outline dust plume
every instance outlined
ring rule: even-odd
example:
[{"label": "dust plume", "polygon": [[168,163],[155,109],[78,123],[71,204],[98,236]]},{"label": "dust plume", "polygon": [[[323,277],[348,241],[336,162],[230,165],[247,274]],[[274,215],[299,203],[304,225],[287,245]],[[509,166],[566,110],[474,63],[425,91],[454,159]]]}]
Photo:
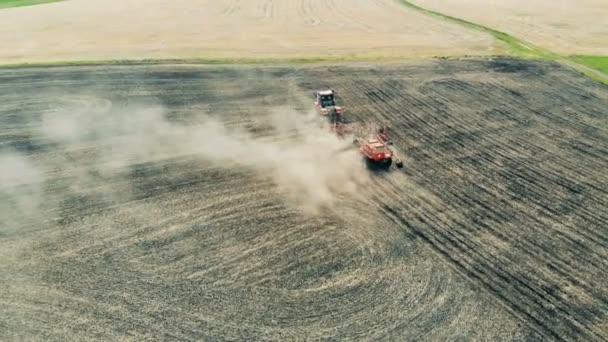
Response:
[{"label": "dust plume", "polygon": [[251,168],[265,174],[271,175],[278,185],[300,203],[312,207],[331,205],[339,194],[356,195],[358,186],[367,180],[366,174],[361,166],[361,159],[349,141],[343,141],[318,126],[318,122],[287,108],[280,108],[273,111],[268,119],[278,135],[265,139],[257,139],[243,131],[229,130],[218,121],[209,120],[195,130],[193,137],[204,137],[207,143],[197,143],[196,152],[205,158],[220,162],[234,162]]},{"label": "dust plume", "polygon": [[38,216],[40,205],[42,200],[43,184],[45,177],[34,164],[25,157],[12,150],[5,150],[0,152],[0,234],[4,234],[12,232],[15,228],[26,221]]},{"label": "dust plume", "polygon": [[[44,116],[39,132],[45,138],[59,144],[85,147],[94,143],[97,161],[92,164],[101,177],[111,177],[129,165],[159,161],[170,158],[195,157],[228,167],[237,166],[248,168],[264,177],[271,177],[281,192],[307,209],[316,209],[334,204],[337,196],[345,194],[355,196],[358,185],[366,181],[366,174],[361,166],[361,160],[349,141],[342,141],[320,126],[319,118],[313,113],[298,113],[290,108],[270,108],[259,124],[271,127],[272,134],[264,137],[256,136],[242,128],[228,126],[223,122],[208,115],[195,124],[184,125],[169,121],[161,105],[149,104],[121,108],[106,108],[99,110],[76,108],[54,112]],[[76,170],[87,166],[75,166]]]}]

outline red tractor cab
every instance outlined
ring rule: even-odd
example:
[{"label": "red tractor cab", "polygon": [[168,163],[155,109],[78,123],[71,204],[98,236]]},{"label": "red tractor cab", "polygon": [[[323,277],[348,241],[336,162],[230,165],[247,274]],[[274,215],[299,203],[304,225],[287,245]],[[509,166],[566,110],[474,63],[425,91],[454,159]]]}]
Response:
[{"label": "red tractor cab", "polygon": [[318,113],[324,116],[334,114],[341,115],[344,111],[343,107],[339,106],[336,106],[335,97],[335,91],[332,89],[328,90],[323,90],[315,91],[315,107]]}]

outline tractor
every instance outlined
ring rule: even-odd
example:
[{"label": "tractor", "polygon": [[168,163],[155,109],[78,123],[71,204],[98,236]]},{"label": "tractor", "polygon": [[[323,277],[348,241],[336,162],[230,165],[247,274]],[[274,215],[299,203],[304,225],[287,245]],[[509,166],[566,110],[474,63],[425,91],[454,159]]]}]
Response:
[{"label": "tractor", "polygon": [[[367,124],[350,122],[344,115],[344,108],[335,105],[335,92],[332,88],[331,90],[319,90],[314,92],[316,98],[315,107],[318,113],[328,119],[330,126],[330,130],[340,138],[350,137],[354,137],[353,142],[359,149],[361,153],[364,157],[368,166],[372,169],[384,169],[388,170],[394,161],[398,169],[404,168],[403,161],[399,159],[395,152],[390,146],[394,145],[388,136],[386,128],[374,129]],[[371,130],[374,138],[368,139],[360,138],[364,136],[370,137]]]},{"label": "tractor", "polygon": [[349,123],[344,116],[344,108],[340,106],[336,106],[335,97],[336,92],[332,89],[328,90],[318,90],[314,92],[315,100],[315,108],[318,113],[328,121],[331,131],[340,137],[344,137],[344,135],[352,134],[353,130]]},{"label": "tractor", "polygon": [[328,90],[319,90],[314,92],[315,100],[315,107],[318,113],[323,116],[342,115],[344,112],[344,108],[336,105],[335,98],[335,91],[332,89]]}]

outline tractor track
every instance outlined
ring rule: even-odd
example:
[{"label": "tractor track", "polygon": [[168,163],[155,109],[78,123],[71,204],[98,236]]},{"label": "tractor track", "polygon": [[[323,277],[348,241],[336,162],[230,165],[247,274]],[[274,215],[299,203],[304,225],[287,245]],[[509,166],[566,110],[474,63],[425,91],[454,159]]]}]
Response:
[{"label": "tractor track", "polygon": [[[487,61],[445,61],[387,66],[274,68],[173,66],[119,67],[85,67],[0,71],[0,124],[8,129],[0,136],[2,150],[35,167],[43,177],[18,195],[40,196],[39,209],[31,216],[0,221],[0,309],[7,314],[0,318],[0,338],[107,338],[222,340],[336,339],[605,340],[608,308],[608,225],[607,137],[606,88],[557,65],[505,59],[498,64],[513,66],[504,73]],[[113,137],[98,137],[95,129],[87,142],[58,143],[40,133],[40,121],[74,111],[83,115],[117,109],[126,116],[144,115],[134,123],[143,123],[155,114],[128,110],[139,102],[161,105],[170,121],[196,127],[206,115],[220,119],[230,128],[246,129],[265,141],[288,142],[291,135],[276,136],[263,121],[278,103],[305,112],[312,106],[311,90],[332,86],[351,117],[372,124],[386,124],[405,165],[404,171],[372,174],[371,183],[358,183],[358,197],[337,194],[337,202],[312,217],[292,205],[270,175],[238,164],[214,163],[195,153],[152,155],[110,170],[103,154],[117,150]],[[16,186],[3,187],[2,198],[16,200]],[[268,19],[273,17],[271,0],[258,9]],[[111,123],[99,119],[95,127],[100,128]],[[240,6],[234,0],[225,15]]]}]

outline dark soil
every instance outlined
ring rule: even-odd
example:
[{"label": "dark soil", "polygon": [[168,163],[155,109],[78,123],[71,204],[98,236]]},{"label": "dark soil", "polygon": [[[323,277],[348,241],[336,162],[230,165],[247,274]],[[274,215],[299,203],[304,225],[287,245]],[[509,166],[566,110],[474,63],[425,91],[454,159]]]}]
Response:
[{"label": "dark soil", "polygon": [[[0,183],[0,313],[0,340],[42,340],[129,339],[210,340],[362,339],[431,340],[606,340],[608,330],[608,88],[555,64],[504,59],[459,61],[443,60],[409,65],[306,67],[210,67],[191,65],[115,66],[0,69],[0,145],[4,152],[32,164],[40,174],[33,178],[6,158],[2,167],[26,178],[25,184]],[[68,110],[85,113],[108,104],[125,112],[138,103],[160,102],[169,121],[193,126],[208,115],[223,119],[229,126],[269,133],[257,120],[273,106],[288,105],[304,112],[312,110],[312,90],[327,87],[337,89],[339,102],[355,120],[386,125],[406,165],[405,170],[374,174],[373,185],[362,189],[366,202],[345,198],[322,215],[311,217],[291,206],[268,179],[248,169],[214,164],[193,156],[178,156],[128,164],[111,174],[103,173],[99,156],[105,142],[93,131],[77,143],[59,144],[38,133],[45,117]],[[21,201],[39,200],[38,206],[22,211]]]}]

